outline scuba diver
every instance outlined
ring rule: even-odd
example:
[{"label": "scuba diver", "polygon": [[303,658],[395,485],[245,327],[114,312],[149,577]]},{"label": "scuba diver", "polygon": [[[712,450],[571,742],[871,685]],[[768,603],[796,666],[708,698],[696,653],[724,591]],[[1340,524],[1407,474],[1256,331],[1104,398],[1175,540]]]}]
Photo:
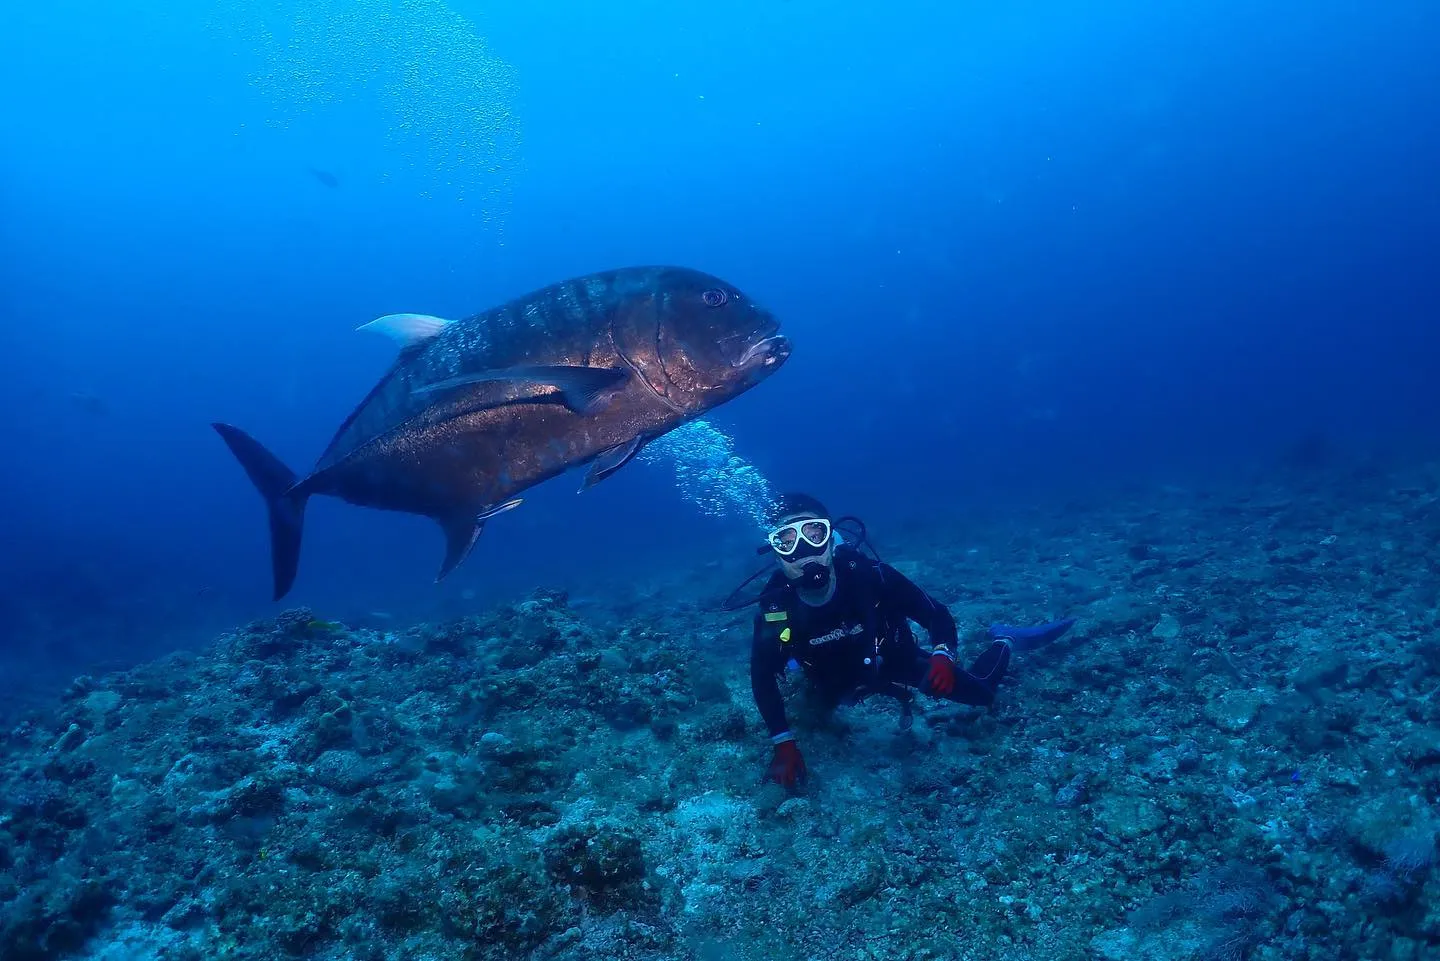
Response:
[{"label": "scuba diver", "polygon": [[[808,776],[805,764],[787,720],[778,680],[790,666],[801,668],[826,709],[879,694],[895,697],[902,704],[902,727],[910,726],[912,690],[978,707],[992,704],[1013,651],[1030,651],[1060,638],[1074,623],[1073,617],[1034,627],[990,626],[991,643],[966,670],[956,666],[957,627],[949,610],[888,564],[862,553],[858,544],[843,543],[828,511],[817,499],[800,493],[781,496],[763,552],[772,552],[780,564],[759,595],[751,658],[752,693],[775,747],[767,778],[789,789]],[[921,650],[908,621],[916,622],[928,632],[932,650]]]}]

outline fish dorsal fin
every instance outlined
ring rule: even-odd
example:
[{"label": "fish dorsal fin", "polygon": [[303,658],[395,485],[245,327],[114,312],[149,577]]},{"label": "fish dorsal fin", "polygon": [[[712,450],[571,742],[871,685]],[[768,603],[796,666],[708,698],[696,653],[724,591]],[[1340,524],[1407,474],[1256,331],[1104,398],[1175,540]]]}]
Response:
[{"label": "fish dorsal fin", "polygon": [[562,399],[568,408],[578,414],[589,414],[599,408],[608,394],[626,381],[628,374],[622,369],[565,365],[547,365],[543,366],[525,366],[485,371],[459,376],[417,388],[413,393],[420,394],[438,393],[484,383],[532,384],[553,387],[560,392]]},{"label": "fish dorsal fin", "polygon": [[427,342],[441,332],[451,321],[434,316],[411,313],[397,313],[383,316],[359,327],[356,331],[367,331],[380,333],[390,337],[399,343],[402,348],[410,348]]},{"label": "fish dorsal fin", "polygon": [[580,489],[582,492],[597,484],[612,475],[633,459],[643,446],[645,441],[643,437],[638,436],[632,440],[605,450],[595,457]]}]

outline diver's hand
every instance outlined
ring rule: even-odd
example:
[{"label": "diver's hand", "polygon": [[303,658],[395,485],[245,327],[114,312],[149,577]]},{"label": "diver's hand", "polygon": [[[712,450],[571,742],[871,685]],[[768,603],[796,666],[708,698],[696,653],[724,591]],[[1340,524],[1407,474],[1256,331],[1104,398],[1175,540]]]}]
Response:
[{"label": "diver's hand", "polygon": [[803,781],[808,773],[802,756],[794,739],[775,744],[767,778],[784,787],[790,788]]},{"label": "diver's hand", "polygon": [[940,648],[931,656],[926,679],[927,689],[933,694],[946,695],[953,691],[955,684],[955,669],[953,656],[946,649]]}]

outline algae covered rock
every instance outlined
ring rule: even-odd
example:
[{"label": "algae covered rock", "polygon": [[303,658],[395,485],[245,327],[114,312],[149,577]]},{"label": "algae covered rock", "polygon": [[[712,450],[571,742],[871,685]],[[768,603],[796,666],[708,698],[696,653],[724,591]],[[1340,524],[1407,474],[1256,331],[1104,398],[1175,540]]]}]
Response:
[{"label": "algae covered rock", "polygon": [[1142,958],[1148,961],[1195,961],[1209,942],[1203,931],[1198,930],[1195,924],[1188,922],[1160,933],[1139,933],[1127,927],[1107,930],[1095,936],[1089,944],[1100,961],[1134,961]]},{"label": "algae covered rock", "polygon": [[[507,858],[482,865],[451,880],[439,901],[439,917],[446,932],[483,950],[477,957],[515,957],[531,951],[546,940],[570,926],[570,916],[563,898],[548,879],[529,861]],[[400,906],[402,924],[405,909]]]},{"label": "algae covered rock", "polygon": [[1351,840],[1369,853],[1372,858],[1383,861],[1391,856],[1397,839],[1421,835],[1433,838],[1440,823],[1436,820],[1437,814],[1424,799],[1414,795],[1393,792],[1364,800],[1355,807],[1349,820],[1348,829]]},{"label": "algae covered rock", "polygon": [[695,727],[695,734],[698,740],[705,742],[726,741],[740,741],[746,737],[748,724],[746,716],[740,708],[733,704],[722,704],[714,707],[707,711]]},{"label": "algae covered rock", "polygon": [[883,858],[872,854],[859,854],[855,856],[835,859],[829,866],[831,876],[828,882],[815,891],[815,901],[822,906],[837,904],[848,908],[860,904],[875,895],[886,883],[886,870]]},{"label": "algae covered rock", "polygon": [[589,896],[602,903],[612,904],[636,900],[641,893],[640,882],[645,878],[645,865],[640,840],[635,834],[623,829],[606,825],[573,824],[560,828],[545,845],[544,860],[546,870],[557,882],[581,889]]},{"label": "algae covered rock", "polygon": [[1162,615],[1151,631],[1151,635],[1161,640],[1173,640],[1179,637],[1182,632],[1182,626],[1178,618],[1172,614],[1168,613]]},{"label": "algae covered rock", "polygon": [[217,807],[217,815],[222,819],[241,817],[259,817],[279,814],[284,808],[283,786],[273,778],[265,776],[247,776],[228,791]]},{"label": "algae covered rock", "polygon": [[109,690],[97,690],[89,693],[79,701],[79,706],[92,725],[97,726],[102,724],[106,716],[121,704],[122,698],[117,692]]},{"label": "algae covered rock", "polygon": [[1226,691],[1206,703],[1205,714],[1218,728],[1227,733],[1238,733],[1249,728],[1270,701],[1267,695],[1260,691],[1245,689],[1236,689]]},{"label": "algae covered rock", "polygon": [[1440,728],[1425,725],[1415,727],[1400,740],[1396,748],[1396,754],[1407,764],[1415,768],[1440,765]]},{"label": "algae covered rock", "polygon": [[380,781],[381,772],[374,764],[355,752],[346,750],[331,750],[323,753],[310,768],[310,775],[317,784],[343,795],[352,795]]},{"label": "algae covered rock", "polygon": [[1291,680],[1295,690],[1314,695],[1327,693],[1340,686],[1347,676],[1351,665],[1351,660],[1344,652],[1322,649],[1296,666]]},{"label": "algae covered rock", "polygon": [[1109,835],[1127,840],[1132,840],[1152,833],[1166,823],[1165,814],[1155,802],[1145,796],[1108,794],[1104,796],[1095,806],[1095,814],[1102,829]]},{"label": "algae covered rock", "polygon": [[1147,899],[1127,914],[1127,925],[1102,932],[1089,942],[1096,956],[1107,961],[1129,961],[1139,958],[1167,961],[1203,961],[1207,959],[1242,958],[1259,937],[1261,919],[1275,907],[1276,899],[1270,881],[1262,870],[1242,862],[1224,862],[1208,866],[1183,884]]},{"label": "algae covered rock", "polygon": [[9,961],[52,961],[78,951],[103,923],[116,903],[115,885],[102,877],[74,877],[61,870],[40,884],[21,892],[19,897],[0,908],[0,956]]}]

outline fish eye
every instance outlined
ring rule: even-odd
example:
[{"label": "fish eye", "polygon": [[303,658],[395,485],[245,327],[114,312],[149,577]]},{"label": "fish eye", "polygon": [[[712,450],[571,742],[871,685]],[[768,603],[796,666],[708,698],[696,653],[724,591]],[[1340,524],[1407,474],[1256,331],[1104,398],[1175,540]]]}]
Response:
[{"label": "fish eye", "polygon": [[707,307],[716,308],[725,305],[728,300],[728,296],[724,290],[711,288],[704,291],[701,298],[703,302]]}]

